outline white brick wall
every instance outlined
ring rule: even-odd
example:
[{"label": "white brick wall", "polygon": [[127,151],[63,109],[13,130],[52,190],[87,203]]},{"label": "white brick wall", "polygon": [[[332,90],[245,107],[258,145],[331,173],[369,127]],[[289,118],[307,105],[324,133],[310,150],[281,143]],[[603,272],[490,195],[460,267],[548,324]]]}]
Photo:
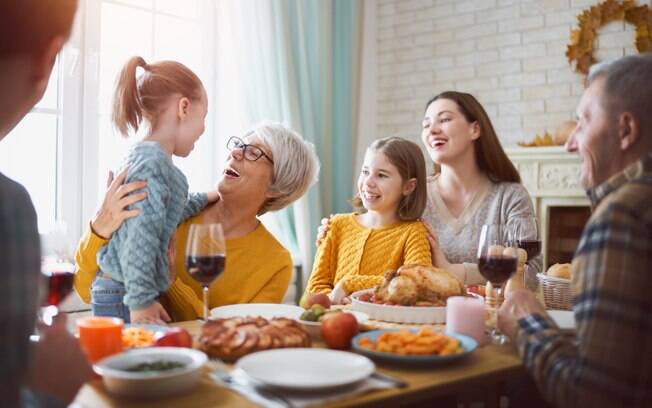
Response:
[{"label": "white brick wall", "polygon": [[[475,95],[487,110],[504,145],[509,146],[545,131],[553,132],[560,122],[574,117],[575,108],[583,89],[583,76],[573,72],[565,57],[565,53],[571,29],[576,28],[576,16],[584,9],[600,1],[593,0],[376,0],[377,89],[376,121],[378,132],[360,135],[370,141],[377,137],[396,135],[418,139],[420,123],[426,101],[435,94],[450,89],[469,92]],[[633,26],[620,22],[613,22],[601,29],[596,44],[598,59],[605,59],[635,53]],[[638,0],[638,4],[652,4],[652,0]]]}]

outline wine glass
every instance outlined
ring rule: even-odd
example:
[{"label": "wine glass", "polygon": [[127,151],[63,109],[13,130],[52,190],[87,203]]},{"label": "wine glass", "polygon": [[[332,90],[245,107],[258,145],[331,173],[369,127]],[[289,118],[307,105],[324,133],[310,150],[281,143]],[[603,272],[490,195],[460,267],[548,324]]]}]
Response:
[{"label": "wine glass", "polygon": [[[508,231],[505,225],[498,224],[483,225],[480,235],[478,250],[478,268],[483,277],[492,283],[494,299],[499,299],[501,294],[503,285],[515,272],[517,268],[517,254],[515,241],[508,238]],[[501,334],[496,326],[497,320],[493,319],[494,323],[490,334],[493,343],[502,344],[506,342],[507,338]]]},{"label": "wine glass", "polygon": [[53,317],[58,314],[58,307],[61,302],[65,300],[72,291],[74,279],[74,266],[68,245],[68,231],[66,223],[58,219],[53,225],[50,231],[45,234],[44,239],[44,255],[41,267],[41,272],[44,278],[45,296],[42,303],[41,316],[42,321],[47,324],[51,324]]},{"label": "wine glass", "polygon": [[530,280],[529,273],[529,269],[528,262],[541,253],[541,242],[537,220],[535,217],[517,217],[509,220],[508,223],[509,224],[511,237],[515,240],[517,246],[527,252],[527,258],[525,268],[526,281]]},{"label": "wine glass", "polygon": [[204,307],[203,316],[204,320],[208,320],[208,309],[209,305],[208,292],[210,284],[224,271],[226,251],[225,241],[221,224],[194,224],[190,226],[186,248],[185,259],[186,272],[203,286],[203,299]]}]

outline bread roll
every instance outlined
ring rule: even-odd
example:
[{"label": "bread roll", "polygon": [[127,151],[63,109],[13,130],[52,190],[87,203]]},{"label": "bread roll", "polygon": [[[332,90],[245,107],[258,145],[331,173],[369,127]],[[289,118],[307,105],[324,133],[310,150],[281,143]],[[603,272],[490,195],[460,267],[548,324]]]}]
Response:
[{"label": "bread roll", "polygon": [[567,263],[562,264],[555,264],[550,267],[547,272],[547,275],[553,277],[567,279],[571,279],[571,264]]}]

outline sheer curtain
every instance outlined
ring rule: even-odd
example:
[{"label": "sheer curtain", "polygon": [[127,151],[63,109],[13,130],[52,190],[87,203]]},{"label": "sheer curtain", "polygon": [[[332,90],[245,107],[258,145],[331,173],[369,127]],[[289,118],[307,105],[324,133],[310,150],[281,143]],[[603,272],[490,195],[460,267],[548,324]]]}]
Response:
[{"label": "sheer curtain", "polygon": [[348,211],[347,199],[353,191],[352,155],[357,142],[353,124],[356,120],[358,65],[360,2],[343,0],[226,0],[218,3],[217,24],[218,47],[217,64],[225,64],[217,80],[217,92],[222,103],[241,106],[240,112],[223,118],[218,107],[218,132],[222,118],[234,129],[239,124],[252,123],[266,119],[282,122],[299,131],[304,137],[315,145],[322,164],[319,185],[288,209],[275,214],[275,220],[281,231],[281,240],[300,260],[303,267],[304,279],[310,274],[314,252],[314,239],[320,218],[332,212]]}]

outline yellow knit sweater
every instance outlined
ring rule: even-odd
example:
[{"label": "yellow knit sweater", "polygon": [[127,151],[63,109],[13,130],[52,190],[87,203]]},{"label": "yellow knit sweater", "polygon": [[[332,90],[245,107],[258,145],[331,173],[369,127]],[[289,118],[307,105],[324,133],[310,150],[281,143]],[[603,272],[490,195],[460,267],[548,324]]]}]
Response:
[{"label": "yellow knit sweater", "polygon": [[420,221],[401,222],[380,228],[368,228],[361,225],[355,218],[356,214],[350,214],[339,214],[332,218],[327,235],[318,248],[312,273],[306,289],[306,293],[313,293],[317,292],[330,293],[337,283],[342,280],[345,291],[349,293],[373,287],[381,283],[385,271],[407,264],[432,265],[432,259],[426,229]]},{"label": "yellow knit sweater", "polygon": [[[224,271],[209,288],[209,300],[211,308],[229,304],[252,303],[280,303],[287,290],[291,277],[293,264],[289,253],[261,223],[257,229],[243,237],[226,240],[226,266]],[[176,234],[176,261],[175,266],[177,279],[167,290],[164,304],[174,321],[193,320],[203,315],[202,295],[202,287],[185,271],[184,256],[189,227],[193,223],[201,223],[201,213],[179,225]],[[96,258],[97,250],[107,242],[89,230],[82,238],[76,252],[77,271],[75,276],[74,285],[76,291],[85,302],[90,303],[90,287],[98,269]]]}]

